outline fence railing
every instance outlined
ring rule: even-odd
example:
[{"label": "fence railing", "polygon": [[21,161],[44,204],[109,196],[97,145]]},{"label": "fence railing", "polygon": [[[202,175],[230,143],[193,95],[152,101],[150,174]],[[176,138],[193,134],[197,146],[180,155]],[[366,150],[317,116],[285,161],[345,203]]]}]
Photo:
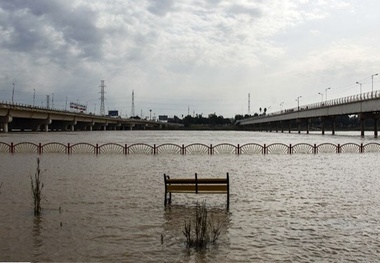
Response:
[{"label": "fence railing", "polygon": [[187,145],[181,145],[169,143],[158,145],[151,145],[143,143],[137,143],[128,145],[115,143],[95,144],[85,143],[65,144],[57,142],[50,142],[45,144],[28,142],[10,143],[0,142],[0,153],[34,153],[38,154],[51,153],[74,154],[94,154],[98,155],[105,154],[121,154],[125,155],[136,154],[146,154],[150,155],[165,154],[187,155],[196,154],[204,155],[231,154],[241,155],[264,154],[306,154],[329,153],[361,153],[380,152],[380,143],[373,142],[365,144],[350,143],[340,144],[327,143],[317,144],[300,143],[296,144],[288,144],[280,143],[266,144],[248,143],[240,145],[240,144],[221,143],[216,145],[208,145],[201,143],[195,143]]}]

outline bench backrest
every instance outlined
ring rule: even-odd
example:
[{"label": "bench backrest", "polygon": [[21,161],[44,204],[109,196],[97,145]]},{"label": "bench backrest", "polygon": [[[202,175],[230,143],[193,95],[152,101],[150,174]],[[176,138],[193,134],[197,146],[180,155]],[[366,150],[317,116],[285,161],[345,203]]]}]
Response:
[{"label": "bench backrest", "polygon": [[195,173],[195,178],[186,178],[172,179],[164,173],[165,183],[165,188],[166,192],[183,192],[196,193],[200,192],[221,193],[229,193],[229,176],[228,172],[226,178],[204,178],[198,179],[197,173]]}]

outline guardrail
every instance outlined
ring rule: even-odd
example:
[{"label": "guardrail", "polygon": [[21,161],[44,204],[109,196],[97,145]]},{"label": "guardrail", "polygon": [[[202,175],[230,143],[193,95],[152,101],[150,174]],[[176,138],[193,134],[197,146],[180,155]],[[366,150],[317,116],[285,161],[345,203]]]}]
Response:
[{"label": "guardrail", "polygon": [[321,108],[352,103],[362,101],[380,99],[380,90],[376,90],[378,91],[373,91],[360,94],[353,95],[335,99],[324,101],[318,103],[314,103],[305,105],[301,105],[298,107],[291,108],[278,111],[264,115],[254,116],[244,119],[237,121],[240,122],[244,122],[244,120],[249,119],[258,119],[265,118],[269,116],[274,116],[301,111]]},{"label": "guardrail", "polygon": [[105,154],[121,154],[125,155],[134,154],[147,154],[151,155],[164,154],[189,155],[194,154],[202,154],[206,155],[223,154],[249,155],[256,154],[306,154],[329,153],[363,153],[380,152],[380,143],[373,142],[365,144],[350,143],[340,144],[327,143],[317,144],[300,143],[296,144],[285,144],[281,143],[265,144],[250,143],[233,145],[229,143],[222,143],[215,145],[208,145],[201,143],[195,143],[187,145],[181,145],[169,143],[158,145],[151,145],[143,143],[129,144],[131,145],[113,143],[99,144],[81,143],[69,144],[65,144],[57,142],[52,142],[44,144],[38,144],[30,142],[10,143],[0,142],[0,153],[9,153],[13,154],[20,153],[34,153],[38,154],[51,153],[76,154],[94,154],[98,155]]}]

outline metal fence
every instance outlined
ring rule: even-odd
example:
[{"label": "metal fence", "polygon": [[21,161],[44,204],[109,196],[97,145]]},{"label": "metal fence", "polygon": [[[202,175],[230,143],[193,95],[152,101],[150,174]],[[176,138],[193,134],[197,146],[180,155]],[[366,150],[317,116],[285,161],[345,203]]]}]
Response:
[{"label": "metal fence", "polygon": [[158,145],[151,145],[143,143],[129,144],[131,145],[114,143],[98,144],[83,143],[67,144],[56,142],[50,142],[45,144],[28,142],[12,143],[8,143],[0,142],[0,153],[9,153],[13,154],[20,153],[34,153],[38,154],[51,153],[74,154],[93,154],[97,155],[106,154],[121,154],[125,155],[136,154],[144,154],[151,155],[164,154],[187,155],[195,154],[202,155],[211,155],[234,154],[239,155],[270,154],[307,154],[330,153],[363,153],[380,152],[380,143],[373,142],[365,144],[350,143],[340,144],[327,143],[317,144],[300,143],[296,144],[286,144],[280,143],[266,144],[248,143],[240,145],[235,145],[228,143],[222,143],[215,145],[208,145],[201,143],[195,143],[187,145],[181,145],[169,143]]}]

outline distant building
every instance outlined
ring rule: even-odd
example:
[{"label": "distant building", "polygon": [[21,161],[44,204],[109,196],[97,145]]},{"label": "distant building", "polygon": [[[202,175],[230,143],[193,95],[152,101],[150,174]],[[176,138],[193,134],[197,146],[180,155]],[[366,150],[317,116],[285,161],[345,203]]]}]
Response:
[{"label": "distant building", "polygon": [[159,121],[167,122],[168,120],[168,116],[166,115],[159,115]]},{"label": "distant building", "polygon": [[118,111],[119,110],[109,110],[108,112],[108,116],[113,117],[118,117],[119,116]]}]

